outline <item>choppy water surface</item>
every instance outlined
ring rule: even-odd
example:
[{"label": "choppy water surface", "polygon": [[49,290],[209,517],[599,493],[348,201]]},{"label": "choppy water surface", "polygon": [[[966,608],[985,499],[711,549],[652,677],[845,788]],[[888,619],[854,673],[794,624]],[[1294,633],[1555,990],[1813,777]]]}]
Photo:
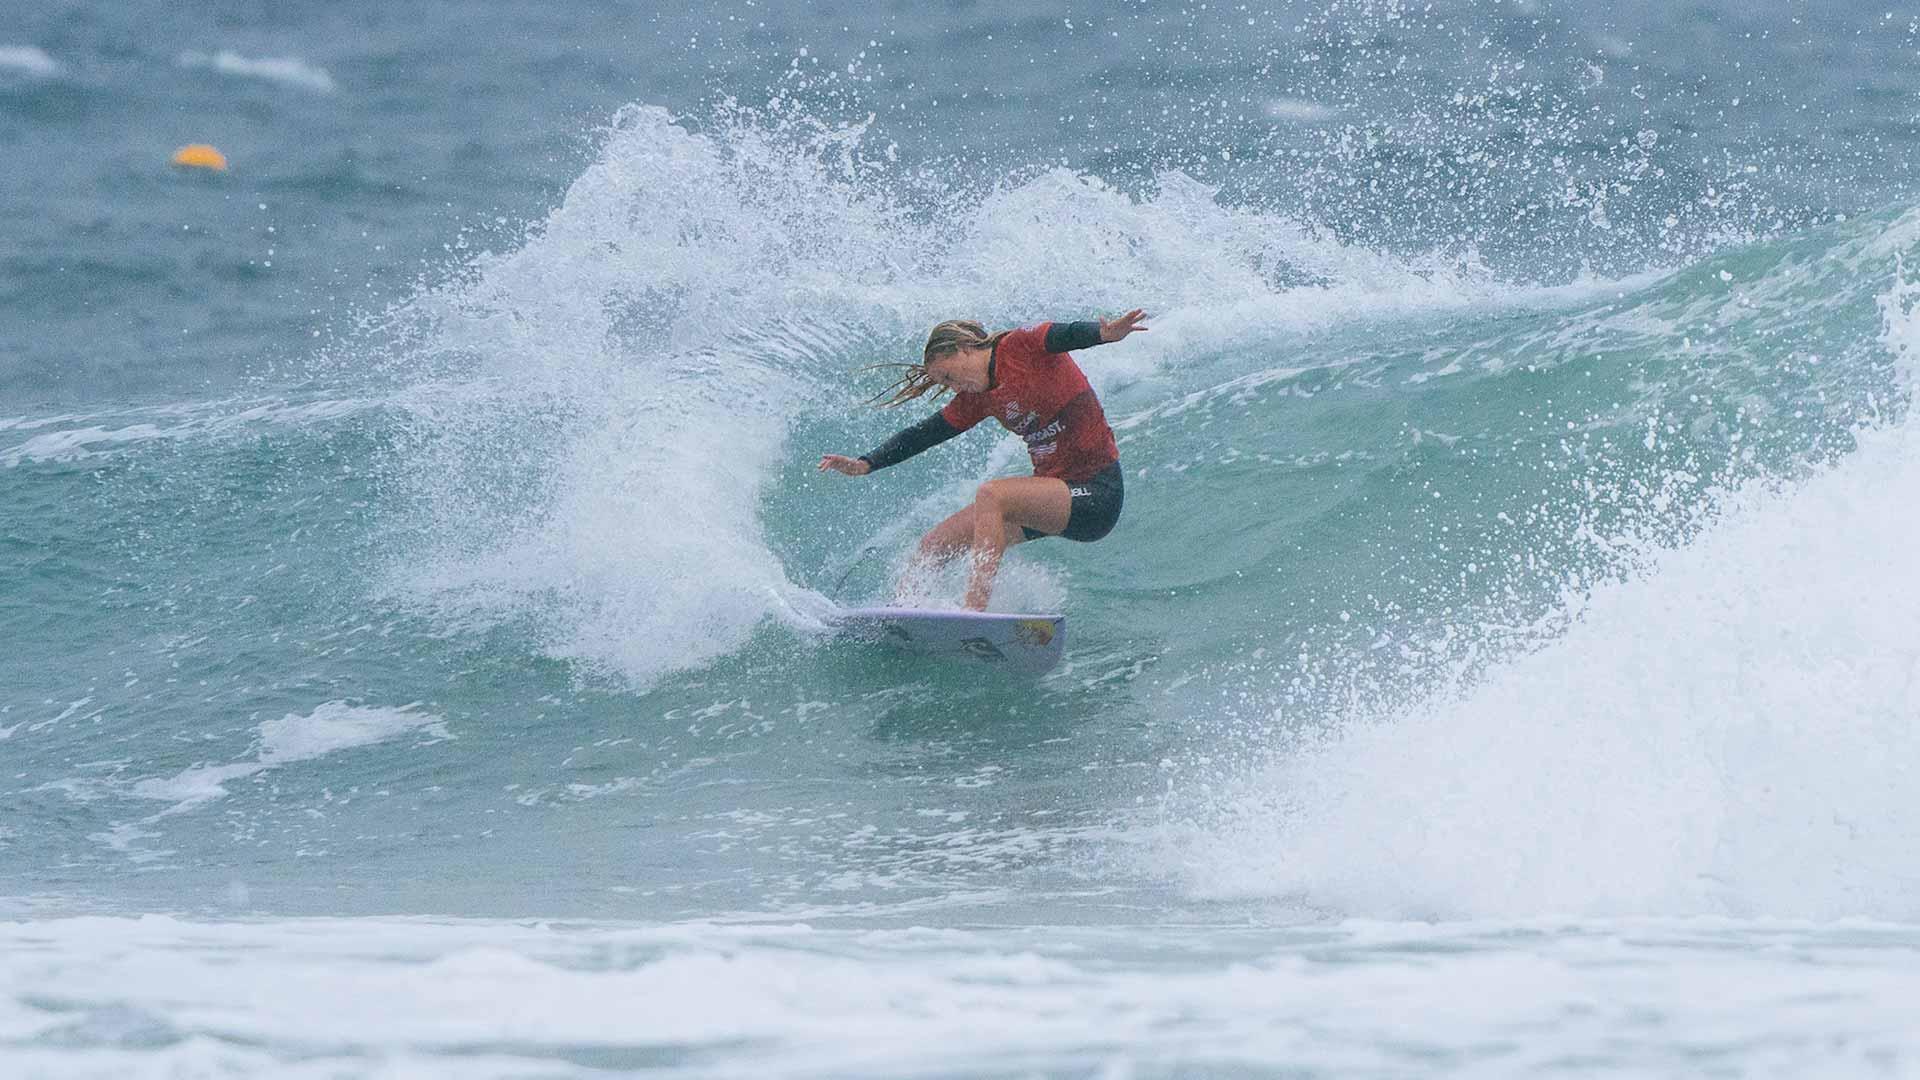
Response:
[{"label": "choppy water surface", "polygon": [[[1920,826],[1920,576],[1909,571],[1920,448],[1908,411],[1920,302],[1920,25],[1886,9],[1526,3],[901,9],[719,7],[672,13],[446,5],[184,13],[148,4],[33,10],[0,30],[0,119],[8,241],[0,266],[0,1058],[23,1075],[1142,1075],[1910,1073]],[[1068,659],[1037,684],[876,654],[823,633],[822,603],[880,598],[913,539],[988,477],[1024,467],[1019,443],[980,432],[867,481],[815,473],[819,452],[861,452],[908,418],[861,408],[866,364],[910,355],[932,321],[966,315],[1001,326],[1137,306],[1155,312],[1153,333],[1081,357],[1118,431],[1129,506],[1108,541],[1019,549],[995,605],[1067,612]],[[194,140],[228,153],[225,174],[171,170],[167,155]]]}]

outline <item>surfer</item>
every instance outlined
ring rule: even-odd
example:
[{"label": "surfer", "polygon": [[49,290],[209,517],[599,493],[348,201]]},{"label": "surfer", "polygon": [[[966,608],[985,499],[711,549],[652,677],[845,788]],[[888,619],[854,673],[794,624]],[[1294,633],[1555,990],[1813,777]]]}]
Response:
[{"label": "surfer", "polygon": [[1004,550],[1017,543],[1054,535],[1094,543],[1111,532],[1122,510],[1123,484],[1115,440],[1096,395],[1070,353],[1148,330],[1145,312],[1137,308],[1118,318],[1060,324],[1051,322],[989,335],[979,322],[951,319],[932,328],[919,364],[878,365],[902,371],[900,378],[870,400],[884,407],[893,407],[937,391],[956,395],[938,412],[898,433],[861,457],[825,454],[817,467],[856,477],[898,463],[954,437],[990,416],[1026,441],[1035,475],[987,480],[977,488],[973,502],[937,525],[920,540],[916,562],[936,566],[970,550],[974,562],[964,601],[968,609],[985,610]]}]

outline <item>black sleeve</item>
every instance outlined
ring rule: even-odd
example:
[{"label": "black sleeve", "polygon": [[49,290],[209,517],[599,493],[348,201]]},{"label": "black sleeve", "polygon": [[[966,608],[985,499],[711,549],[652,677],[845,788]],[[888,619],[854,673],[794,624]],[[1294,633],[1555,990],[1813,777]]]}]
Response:
[{"label": "black sleeve", "polygon": [[1089,348],[1103,343],[1100,334],[1100,324],[1095,321],[1080,321],[1064,324],[1055,322],[1050,325],[1044,339],[1043,348],[1050,353],[1059,353]]},{"label": "black sleeve", "polygon": [[860,459],[868,463],[872,472],[896,464],[958,435],[962,431],[947,422],[941,412],[936,412],[924,420],[897,433]]}]

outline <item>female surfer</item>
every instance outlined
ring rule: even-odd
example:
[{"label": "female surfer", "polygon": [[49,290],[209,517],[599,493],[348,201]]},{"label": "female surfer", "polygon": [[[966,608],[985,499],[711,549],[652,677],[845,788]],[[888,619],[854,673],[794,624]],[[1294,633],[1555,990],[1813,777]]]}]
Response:
[{"label": "female surfer", "polygon": [[825,454],[817,467],[856,477],[895,464],[954,437],[990,416],[1026,441],[1035,475],[991,480],[979,485],[972,503],[935,526],[920,541],[917,560],[938,565],[970,549],[974,561],[964,601],[968,609],[985,610],[1002,555],[1010,545],[1055,534],[1086,543],[1102,539],[1117,523],[1124,498],[1116,442],[1095,394],[1069,352],[1119,340],[1146,328],[1144,311],[1136,309],[1118,318],[1065,324],[1049,323],[989,335],[977,321],[953,320],[940,323],[929,334],[920,364],[884,365],[905,370],[899,379],[871,400],[885,407],[897,406],[938,389],[956,394],[942,410],[903,430],[861,457]]}]

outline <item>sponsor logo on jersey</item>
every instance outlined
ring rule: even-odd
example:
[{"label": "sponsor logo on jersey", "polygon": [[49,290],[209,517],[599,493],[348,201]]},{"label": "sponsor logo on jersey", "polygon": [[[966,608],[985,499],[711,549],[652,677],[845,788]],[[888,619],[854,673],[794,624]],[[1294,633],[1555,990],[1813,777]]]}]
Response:
[{"label": "sponsor logo on jersey", "polygon": [[1030,453],[1038,456],[1052,453],[1056,447],[1056,440],[1063,431],[1066,423],[1063,419],[1056,419],[1052,423],[1034,430],[1021,432],[1023,438],[1029,446]]}]

